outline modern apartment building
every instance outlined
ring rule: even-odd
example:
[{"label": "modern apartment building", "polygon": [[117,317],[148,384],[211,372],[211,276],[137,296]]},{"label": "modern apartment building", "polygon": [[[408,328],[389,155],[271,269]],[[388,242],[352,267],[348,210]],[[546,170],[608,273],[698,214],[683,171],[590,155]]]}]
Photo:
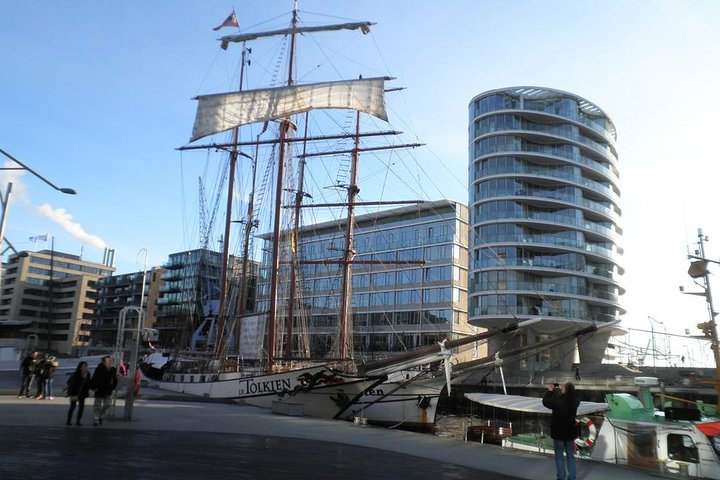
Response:
[{"label": "modern apartment building", "polygon": [[[158,306],[159,291],[163,283],[161,278],[165,271],[162,267],[154,267],[144,272],[140,271],[131,273],[108,276],[98,280],[96,284],[95,303],[95,309],[91,331],[91,339],[88,354],[98,354],[112,351],[116,343],[119,317],[123,307],[132,306],[141,307],[145,313],[144,326],[150,328],[154,327]],[[136,325],[135,320],[136,316],[133,312],[127,318],[132,326]]]},{"label": "modern apartment building", "polygon": [[51,250],[44,250],[37,252],[20,252],[9,256],[2,281],[2,290],[0,294],[0,322],[24,322],[28,325],[15,334],[15,347],[24,348],[25,339],[30,335],[37,339],[37,348],[44,351],[72,355],[84,352],[90,342],[90,328],[94,304],[95,282],[114,273],[114,267],[84,260],[78,256]]},{"label": "modern apartment building", "polygon": [[[354,237],[355,256],[352,271],[352,320],[355,358],[359,360],[385,357],[393,353],[435,343],[447,338],[458,338],[476,332],[467,322],[468,211],[466,206],[456,202],[442,200],[357,216]],[[301,336],[305,336],[311,356],[318,357],[331,353],[337,329],[342,279],[340,260],[343,256],[345,220],[303,226],[298,233],[296,245],[299,261],[293,328],[293,356],[301,355]],[[259,236],[265,241],[263,262],[258,289],[258,311],[267,311],[270,291],[269,255],[272,239],[269,234]],[[282,261],[280,274],[281,282],[278,298],[279,317],[288,317],[290,262]],[[479,350],[470,348],[462,354],[464,359],[479,355]],[[288,257],[292,245],[283,245],[284,257]]]},{"label": "modern apartment building", "polygon": [[[155,326],[159,334],[158,342],[161,347],[189,347],[199,333],[198,329],[206,319],[218,316],[220,299],[221,253],[205,249],[196,249],[170,254],[168,262],[163,266],[165,272],[159,277],[164,283],[159,289]],[[230,305],[229,309],[236,314],[240,311],[240,291],[242,283],[242,258],[231,256],[229,263],[229,284],[226,298]],[[256,281],[260,263],[251,260],[248,264],[248,278],[246,282],[245,312],[251,312],[254,308]]]},{"label": "modern apartment building", "polygon": [[[507,347],[528,345],[594,322],[615,322],[624,312],[620,300],[622,285],[619,170],[615,126],[609,117],[596,105],[574,94],[552,89],[532,87],[512,87],[485,92],[472,99],[469,106],[469,155],[471,276],[469,306],[471,324],[485,327],[497,327],[513,320],[539,316],[542,320],[508,343]],[[529,358],[513,368],[534,372],[571,368],[575,349],[575,341]],[[579,340],[579,353],[582,364],[601,362],[610,332]],[[499,339],[493,344],[497,346],[508,339]]]}]

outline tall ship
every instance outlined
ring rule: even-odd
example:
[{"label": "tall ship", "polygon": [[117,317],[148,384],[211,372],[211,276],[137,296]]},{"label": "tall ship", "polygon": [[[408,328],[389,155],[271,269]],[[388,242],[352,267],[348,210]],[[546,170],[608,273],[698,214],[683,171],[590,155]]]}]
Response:
[{"label": "tall ship", "polygon": [[[203,347],[150,356],[141,368],[149,384],[158,388],[213,398],[235,399],[254,406],[327,418],[359,418],[371,422],[420,426],[434,423],[438,397],[448,380],[435,369],[406,370],[385,365],[375,370],[357,365],[354,355],[352,313],[352,270],[355,263],[355,211],[357,207],[417,204],[418,200],[358,202],[358,163],[362,153],[409,149],[420,145],[391,143],[377,146],[377,139],[398,136],[399,132],[379,126],[388,121],[385,100],[391,78],[378,76],[308,83],[297,81],[298,38],[342,31],[368,34],[372,24],[366,21],[307,26],[301,25],[296,2],[289,28],[222,36],[220,43],[222,50],[240,49],[240,88],[235,91],[197,96],[198,106],[190,144],[179,150],[204,150],[228,155],[226,223],[217,298],[208,301],[203,323],[193,335],[193,347]],[[264,227],[271,239],[266,255],[269,292],[253,312],[246,312],[245,285],[233,289],[229,281],[232,211],[237,166],[248,166],[251,180],[247,183],[247,210],[243,212],[240,262],[231,262],[240,272],[240,278],[247,278],[247,266],[253,256],[252,238]],[[329,352],[314,357],[307,337],[301,333],[308,327],[302,313],[303,269],[324,268],[339,275],[336,332]],[[342,244],[333,246],[339,255],[330,260],[305,259],[297,237],[304,209],[341,209],[344,215]],[[274,73],[270,86],[252,89],[243,88],[248,56],[255,44],[279,38],[282,52],[287,52],[286,74]],[[345,172],[344,182],[334,182],[333,189],[340,192],[340,201],[316,201],[304,190],[309,174],[306,164],[311,161],[325,169]],[[431,349],[422,363],[426,366],[449,360],[450,353],[439,345]],[[329,126],[340,132],[313,134],[314,126],[325,130]],[[340,121],[328,118],[339,110],[345,117]],[[195,143],[212,136],[210,144]],[[225,141],[217,138],[220,134],[230,135]],[[373,146],[363,145],[366,140],[373,140]],[[349,149],[336,147],[349,142]]]}]

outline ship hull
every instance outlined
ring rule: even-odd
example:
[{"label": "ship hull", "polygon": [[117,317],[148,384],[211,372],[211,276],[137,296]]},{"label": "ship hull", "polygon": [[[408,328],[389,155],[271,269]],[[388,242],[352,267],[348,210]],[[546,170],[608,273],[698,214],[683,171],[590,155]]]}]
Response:
[{"label": "ship hull", "polygon": [[386,426],[397,426],[407,428],[429,429],[435,425],[438,404],[440,396],[445,385],[445,379],[441,377],[426,378],[409,381],[416,372],[399,372],[392,374],[385,382],[365,392],[341,417],[351,421],[357,418],[366,419],[367,423]]},{"label": "ship hull", "polygon": [[338,373],[324,364],[314,366],[269,374],[238,372],[218,374],[202,373],[166,373],[161,380],[155,380],[144,374],[147,385],[154,388],[208,398],[236,400],[249,405],[281,411],[292,411],[299,415],[306,415],[322,418],[339,418],[366,391],[382,383],[385,377],[362,377]]}]

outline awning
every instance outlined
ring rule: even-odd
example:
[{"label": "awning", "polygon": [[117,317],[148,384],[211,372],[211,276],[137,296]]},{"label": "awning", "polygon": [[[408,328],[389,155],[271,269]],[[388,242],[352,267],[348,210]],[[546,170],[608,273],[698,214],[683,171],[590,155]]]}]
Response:
[{"label": "awning", "polygon": [[699,423],[695,425],[700,431],[709,436],[720,436],[720,421],[714,421],[713,422],[703,423]]},{"label": "awning", "polygon": [[[475,393],[469,393],[464,396],[474,402],[494,407],[530,413],[551,414],[551,410],[542,405],[542,398],[512,395]],[[584,415],[597,412],[605,411],[608,407],[607,403],[587,402],[581,402],[576,415]]]}]

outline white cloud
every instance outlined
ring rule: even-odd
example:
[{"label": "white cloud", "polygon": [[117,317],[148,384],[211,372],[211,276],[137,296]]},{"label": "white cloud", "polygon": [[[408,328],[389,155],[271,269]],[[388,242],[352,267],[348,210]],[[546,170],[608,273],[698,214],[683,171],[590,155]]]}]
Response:
[{"label": "white cloud", "polygon": [[0,170],[0,184],[2,187],[2,195],[5,195],[8,183],[12,181],[13,185],[11,192],[10,199],[11,204],[16,201],[28,202],[28,198],[26,188],[21,179],[25,172],[24,170],[12,170],[13,168],[17,168],[18,164],[13,161],[6,160]]},{"label": "white cloud", "polygon": [[73,216],[63,208],[54,208],[50,205],[46,203],[37,207],[37,211],[59,225],[76,239],[80,240],[83,244],[87,244],[99,248],[104,248],[108,246],[100,237],[87,233],[80,224],[73,221]]}]

